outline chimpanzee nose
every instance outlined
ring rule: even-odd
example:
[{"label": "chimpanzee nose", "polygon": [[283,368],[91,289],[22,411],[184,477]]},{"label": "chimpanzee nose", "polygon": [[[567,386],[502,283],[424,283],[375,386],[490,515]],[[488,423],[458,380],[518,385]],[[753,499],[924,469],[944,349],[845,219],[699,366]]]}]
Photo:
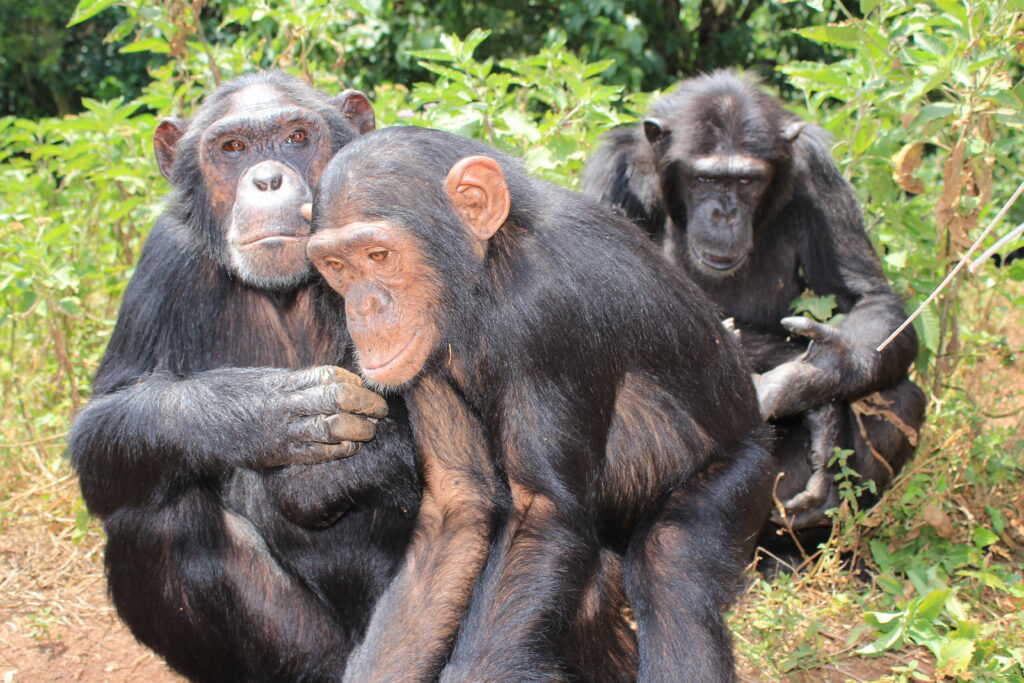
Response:
[{"label": "chimpanzee nose", "polygon": [[258,190],[265,192],[278,190],[282,186],[283,178],[282,174],[275,166],[269,166],[261,169],[252,175],[252,181]]},{"label": "chimpanzee nose", "polygon": [[723,220],[730,221],[734,220],[736,218],[738,211],[735,207],[728,209],[722,209],[715,207],[712,212],[712,221],[716,224]]}]

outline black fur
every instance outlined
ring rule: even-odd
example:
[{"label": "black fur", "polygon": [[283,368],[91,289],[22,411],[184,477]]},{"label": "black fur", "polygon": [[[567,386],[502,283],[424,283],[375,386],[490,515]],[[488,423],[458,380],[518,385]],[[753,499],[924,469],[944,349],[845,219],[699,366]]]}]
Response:
[{"label": "black fur", "polygon": [[[496,522],[482,509],[476,522],[493,528],[493,542],[441,681],[641,680],[646,681],[735,681],[728,632],[718,611],[730,598],[767,511],[769,464],[749,371],[731,337],[720,326],[713,306],[681,272],[664,269],[652,246],[632,224],[582,196],[527,177],[519,163],[479,143],[442,132],[413,128],[391,128],[373,133],[345,148],[326,170],[314,201],[315,230],[329,230],[322,218],[334,204],[352,214],[397,225],[414,235],[443,286],[442,338],[422,374],[407,388],[418,448],[427,429],[446,419],[416,397],[425,386],[443,385],[481,428],[486,443],[465,462],[448,450],[439,458],[465,471],[452,486],[482,487],[456,499],[479,501],[500,513]],[[499,161],[511,194],[511,214],[478,260],[443,188],[447,172],[459,159],[481,154]],[[377,646],[418,618],[403,607],[429,577],[420,576],[446,531],[429,520],[418,528],[426,537],[380,602],[365,642],[351,660],[346,680],[375,680],[383,668],[393,674],[399,652]],[[620,562],[624,589],[638,621],[638,669],[608,661],[618,651],[612,614],[592,623],[577,617],[601,587],[617,583]],[[430,680],[445,661],[410,661],[395,680]],[[457,504],[438,513],[443,521],[467,510]],[[477,484],[491,469],[498,471],[498,484]]]},{"label": "black fur", "polygon": [[173,176],[176,191],[150,235],[125,295],[116,327],[96,377],[93,397],[73,424],[69,449],[89,510],[102,517],[107,535],[106,564],[112,601],[134,634],[190,679],[205,681],[324,681],[339,678],[352,643],[361,636],[372,606],[402,557],[420,494],[403,403],[390,400],[391,416],[379,423],[376,439],[355,456],[321,464],[267,467],[267,463],[289,460],[275,449],[282,426],[271,407],[287,400],[300,374],[288,369],[346,362],[347,341],[336,295],[312,277],[290,291],[266,292],[245,284],[227,269],[222,234],[212,217],[197,153],[199,133],[222,115],[239,89],[255,83],[288,95],[296,106],[317,109],[330,123],[334,150],[355,137],[354,129],[328,104],[329,97],[290,77],[273,73],[246,76],[210,94],[179,144]]},{"label": "black fur", "polygon": [[[880,355],[873,350],[904,319],[904,306],[887,282],[862,225],[861,211],[852,188],[842,177],[831,158],[827,136],[819,127],[803,122],[755,84],[730,72],[720,72],[682,82],[675,91],[654,103],[650,115],[664,124],[662,139],[650,143],[640,125],[609,132],[583,172],[583,191],[615,207],[643,227],[669,261],[688,273],[719,307],[723,318],[733,318],[746,354],[756,373],[765,373],[793,360],[806,360],[799,372],[816,363],[836,376],[827,386],[813,386],[800,375],[792,386],[795,397],[784,419],[779,419],[775,452],[780,470],[786,473],[778,494],[784,500],[802,490],[811,472],[807,458],[811,439],[800,414],[837,401],[845,405],[879,390],[891,409],[911,430],[918,431],[923,421],[925,396],[906,378],[918,346],[911,327]],[[692,159],[707,154],[752,156],[768,162],[772,170],[771,182],[753,210],[753,250],[736,271],[721,275],[699,265],[689,248],[685,189],[693,181],[685,172]],[[849,464],[884,489],[915,449],[888,419],[865,417],[865,432],[889,466],[880,463],[864,443],[859,425],[849,409],[841,411],[839,446],[856,449]],[[819,295],[836,295],[837,312],[845,314],[831,356],[826,344],[815,344],[807,356],[808,340],[792,333],[780,321],[791,314],[788,306],[807,288]],[[810,516],[813,524],[827,524],[823,505]]]}]

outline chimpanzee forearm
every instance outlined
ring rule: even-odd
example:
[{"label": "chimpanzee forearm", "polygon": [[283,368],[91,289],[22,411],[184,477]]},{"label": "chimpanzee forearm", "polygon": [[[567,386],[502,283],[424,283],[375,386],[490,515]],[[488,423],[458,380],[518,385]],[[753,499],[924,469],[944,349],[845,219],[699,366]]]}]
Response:
[{"label": "chimpanzee forearm", "polygon": [[412,541],[402,568],[378,602],[363,642],[352,652],[345,673],[346,682],[389,681],[408,683],[434,680],[450,648],[469,601],[473,584],[484,564],[494,521],[495,482],[482,429],[463,401],[442,379],[430,377],[421,379],[407,396],[424,474],[424,492]]},{"label": "chimpanzee forearm", "polygon": [[910,326],[880,353],[875,350],[905,319],[904,307],[898,296],[886,287],[887,291],[862,297],[838,326],[853,350],[853,356],[859,360],[863,372],[853,374],[842,398],[850,401],[874,391],[894,386],[906,378],[908,369],[916,357],[918,347],[917,334]]},{"label": "chimpanzee forearm", "polygon": [[[157,372],[109,393],[93,398],[74,422],[68,445],[73,463],[80,475],[82,490],[91,509],[102,516],[126,503],[141,504],[159,485],[219,476],[231,469],[241,467],[259,469],[294,462],[315,462],[352,454],[355,449],[351,441],[365,441],[373,437],[374,424],[368,419],[338,412],[344,410],[380,417],[387,412],[382,399],[354,385],[335,381],[335,369],[327,366],[304,371],[257,368],[235,368],[204,371],[184,379]],[[121,474],[116,478],[108,476],[115,471]]]}]

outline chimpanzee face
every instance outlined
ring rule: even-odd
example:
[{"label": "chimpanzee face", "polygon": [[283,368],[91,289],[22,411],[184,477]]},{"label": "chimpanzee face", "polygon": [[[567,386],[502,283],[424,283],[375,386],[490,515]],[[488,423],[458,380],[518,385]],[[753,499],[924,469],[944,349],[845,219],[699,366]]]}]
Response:
[{"label": "chimpanzee face", "polygon": [[359,366],[364,377],[381,385],[402,386],[417,376],[440,341],[438,276],[424,258],[422,246],[412,233],[391,222],[361,219],[333,221],[328,208],[327,228],[319,231],[309,239],[308,256],[329,285],[344,297],[347,328],[356,349]]},{"label": "chimpanzee face", "polygon": [[754,219],[770,182],[771,168],[767,163],[757,158],[737,154],[729,156],[708,156],[691,159],[680,168],[678,189],[686,206],[686,233],[690,261],[698,270],[713,276],[728,276],[744,263],[754,247]]},{"label": "chimpanzee face", "polygon": [[[453,285],[432,264],[444,261],[436,252],[427,253],[426,231],[436,230],[437,222],[409,220],[411,224],[368,216],[393,214],[396,207],[419,209],[412,191],[403,183],[390,181],[370,192],[363,184],[376,173],[361,174],[359,156],[366,153],[358,145],[343,151],[333,159],[317,192],[313,210],[317,230],[308,241],[308,256],[329,285],[344,298],[348,332],[355,346],[360,369],[365,378],[380,385],[398,387],[414,380],[443,342],[446,331],[442,297]],[[466,240],[470,249],[465,252],[468,259],[485,259],[488,241],[502,226],[510,213],[510,194],[499,164],[489,157],[471,156],[459,160],[445,174],[439,171],[434,191],[443,191],[450,205],[448,215],[434,216],[448,225],[457,226],[450,238]]]},{"label": "chimpanzee face", "polygon": [[[225,112],[201,130],[187,130],[189,154],[194,149],[212,220],[224,238],[224,262],[240,279],[255,287],[283,290],[299,285],[310,273],[305,247],[310,233],[309,210],[313,188],[339,142],[344,145],[358,134],[353,125],[352,108],[357,107],[367,128],[373,126],[372,110],[363,95],[353,90],[326,102],[341,111],[349,122],[327,121],[319,111],[298,104],[272,86],[264,83],[250,85],[230,95]],[[158,126],[154,141],[163,174],[171,180],[178,139],[186,135],[183,122],[167,119]]]},{"label": "chimpanzee face", "polygon": [[697,272],[713,277],[725,277],[733,274],[744,264],[754,247],[754,224],[772,181],[772,165],[767,161],[744,151],[742,145],[718,131],[721,141],[703,146],[715,152],[694,153],[694,140],[673,138],[667,123],[659,119],[646,119],[644,123],[644,131],[656,154],[662,195],[669,215],[680,228],[685,228],[687,258]]}]

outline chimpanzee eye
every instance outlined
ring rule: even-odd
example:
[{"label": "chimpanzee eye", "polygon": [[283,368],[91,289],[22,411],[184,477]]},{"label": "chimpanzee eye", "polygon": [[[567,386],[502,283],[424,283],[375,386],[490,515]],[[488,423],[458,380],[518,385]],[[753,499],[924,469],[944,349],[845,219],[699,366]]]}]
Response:
[{"label": "chimpanzee eye", "polygon": [[749,177],[739,177],[738,181],[740,185],[748,185],[752,183],[753,179]]},{"label": "chimpanzee eye", "polygon": [[376,262],[382,262],[386,260],[389,255],[389,251],[384,249],[380,249],[372,251],[367,256],[372,260]]},{"label": "chimpanzee eye", "polygon": [[323,263],[329,268],[337,272],[341,272],[344,268],[344,264],[340,260],[334,259],[328,259]]},{"label": "chimpanzee eye", "polygon": [[234,153],[239,153],[245,150],[247,145],[242,141],[237,139],[233,139],[223,143],[222,148],[225,152]]},{"label": "chimpanzee eye", "polygon": [[696,178],[697,181],[701,183],[712,183],[716,181],[713,177],[704,175],[698,175]]},{"label": "chimpanzee eye", "polygon": [[301,129],[297,129],[290,134],[287,139],[287,143],[292,144],[301,144],[307,141],[308,135],[306,131]]}]

